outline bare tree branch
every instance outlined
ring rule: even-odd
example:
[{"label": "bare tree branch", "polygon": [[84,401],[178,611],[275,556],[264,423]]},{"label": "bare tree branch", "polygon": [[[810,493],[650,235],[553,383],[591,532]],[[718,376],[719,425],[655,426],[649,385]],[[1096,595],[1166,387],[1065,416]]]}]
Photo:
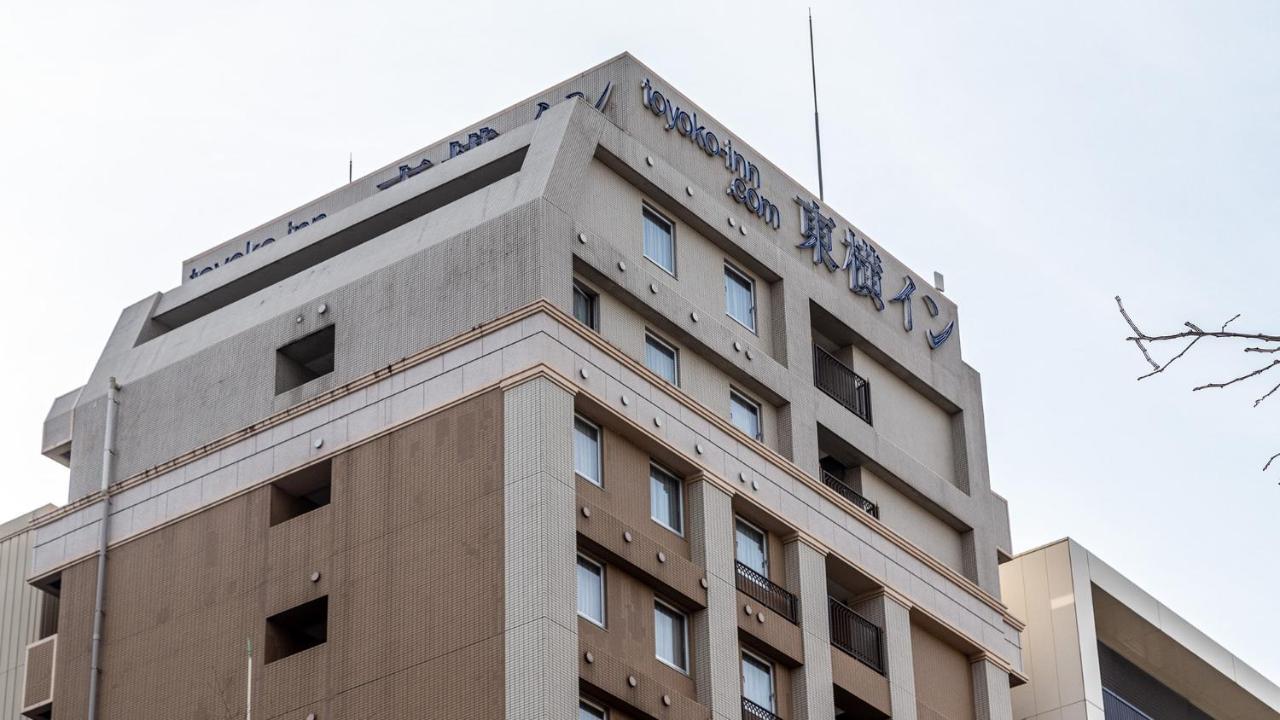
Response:
[{"label": "bare tree branch", "polygon": [[1280,384],[1278,384],[1275,386],[1265,394],[1254,401],[1253,407],[1255,408],[1278,390],[1280,390]]},{"label": "bare tree branch", "polygon": [[1246,374],[1221,383],[1209,383],[1192,388],[1194,392],[1205,389],[1221,389],[1264,373],[1276,366],[1280,364],[1280,358],[1263,367]]},{"label": "bare tree branch", "polygon": [[1280,457],[1280,452],[1270,457],[1262,469],[1264,473],[1270,466],[1273,461]]}]

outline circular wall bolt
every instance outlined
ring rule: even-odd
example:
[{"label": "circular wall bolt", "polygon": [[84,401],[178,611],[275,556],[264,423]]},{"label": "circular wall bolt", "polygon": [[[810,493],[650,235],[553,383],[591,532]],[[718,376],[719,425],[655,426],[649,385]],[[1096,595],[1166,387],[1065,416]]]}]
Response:
[{"label": "circular wall bolt", "polygon": [[660,563],[665,563],[667,558],[664,551],[659,551],[657,554],[657,558]]},{"label": "circular wall bolt", "polygon": [[310,713],[306,716],[306,720],[317,720],[317,715],[314,713]]},{"label": "circular wall bolt", "polygon": [[662,702],[664,706],[670,706],[672,701],[669,695],[662,695]]},{"label": "circular wall bolt", "polygon": [[304,317],[300,315],[295,318],[295,323],[300,324],[304,321]]},{"label": "circular wall bolt", "polygon": [[731,217],[730,216],[727,220],[729,226],[731,227],[735,227],[736,225],[736,221]]},{"label": "circular wall bolt", "polygon": [[686,186],[686,193],[689,197],[693,195],[693,190],[691,186]]},{"label": "circular wall bolt", "polygon": [[739,231],[741,235],[745,236],[747,233],[745,226],[739,226]]},{"label": "circular wall bolt", "polygon": [[657,294],[658,290],[658,289],[655,283],[651,283],[649,286],[650,292],[653,294]]},{"label": "circular wall bolt", "polygon": [[577,236],[579,243],[585,244],[587,239],[585,234],[580,232]]},{"label": "circular wall bolt", "polygon": [[589,507],[585,506],[581,508],[581,514],[586,518],[590,518],[592,513]]},{"label": "circular wall bolt", "polygon": [[623,272],[627,271],[626,270],[626,266],[625,262],[621,261],[620,260],[617,264],[618,269]]},{"label": "circular wall bolt", "polygon": [[661,418],[657,417],[655,417],[653,422],[654,422],[655,427],[660,427],[662,426],[662,422]]},{"label": "circular wall bolt", "polygon": [[586,379],[589,377],[589,371],[585,368],[581,368],[579,372],[581,378]]},{"label": "circular wall bolt", "polygon": [[709,584],[708,579],[704,577],[700,579],[700,584],[703,589],[709,589]]},{"label": "circular wall bolt", "polygon": [[700,455],[704,453],[704,449],[702,443],[695,443],[695,449],[696,453]]},{"label": "circular wall bolt", "polygon": [[734,341],[733,346],[734,350],[739,352],[742,350],[742,346],[740,342]]},{"label": "circular wall bolt", "polygon": [[739,471],[738,478],[740,482],[745,484],[747,480],[745,473]]},{"label": "circular wall bolt", "polygon": [[754,614],[753,608],[749,604],[744,606],[744,614],[748,616]]},{"label": "circular wall bolt", "polygon": [[594,656],[592,652],[588,651],[584,654],[584,658],[587,663],[590,664],[594,662]]},{"label": "circular wall bolt", "polygon": [[633,534],[629,531],[624,531],[623,537],[625,542],[630,543],[633,541]]},{"label": "circular wall bolt", "polygon": [[690,313],[690,317],[692,321],[696,323],[697,322],[699,321],[699,317],[696,311]]},{"label": "circular wall bolt", "polygon": [[647,165],[651,167],[654,165],[654,161],[652,157],[651,156],[647,156],[645,160]]},{"label": "circular wall bolt", "polygon": [[759,485],[758,481],[753,480],[751,484],[753,490],[759,490]]},{"label": "circular wall bolt", "polygon": [[746,353],[746,358],[749,360],[753,360],[753,354],[751,350],[747,350]]},{"label": "circular wall bolt", "polygon": [[763,613],[762,612],[757,614],[757,619],[759,623],[764,623],[765,621],[765,617]]},{"label": "circular wall bolt", "polygon": [[313,447],[316,449],[319,449],[323,447],[324,442],[323,438],[316,438],[313,443]]},{"label": "circular wall bolt", "polygon": [[622,395],[621,397],[621,401],[622,405],[627,406],[629,406],[630,402],[630,398],[626,395]]},{"label": "circular wall bolt", "polygon": [[322,303],[317,309],[318,314],[322,315],[327,313],[328,309],[327,304]]},{"label": "circular wall bolt", "polygon": [[638,680],[634,675],[630,675],[627,679],[628,685],[633,688],[638,685]]},{"label": "circular wall bolt", "polygon": [[312,583],[318,582],[321,578],[321,573],[318,571],[313,571],[310,575],[310,579]]}]

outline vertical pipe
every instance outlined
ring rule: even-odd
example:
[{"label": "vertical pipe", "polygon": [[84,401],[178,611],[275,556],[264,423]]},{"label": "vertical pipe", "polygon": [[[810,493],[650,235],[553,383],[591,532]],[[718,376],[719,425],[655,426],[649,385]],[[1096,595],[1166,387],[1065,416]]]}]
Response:
[{"label": "vertical pipe", "polygon": [[816,84],[816,64],[814,54],[814,47],[812,14],[810,9],[809,16],[809,34],[811,57],[811,72],[813,92],[814,108],[815,137],[820,200],[825,200],[824,194],[821,151],[819,117]]},{"label": "vertical pipe", "polygon": [[101,645],[104,615],[104,603],[110,498],[108,494],[115,451],[115,427],[118,404],[116,396],[119,386],[114,376],[108,379],[106,424],[104,432],[101,483],[101,511],[97,566],[97,581],[93,622],[87,720],[97,720],[99,677],[101,673]]},{"label": "vertical pipe", "polygon": [[246,697],[246,712],[245,716],[246,720],[251,720],[252,681],[253,666],[252,645],[252,641],[250,638],[247,642],[248,655],[247,662]]}]

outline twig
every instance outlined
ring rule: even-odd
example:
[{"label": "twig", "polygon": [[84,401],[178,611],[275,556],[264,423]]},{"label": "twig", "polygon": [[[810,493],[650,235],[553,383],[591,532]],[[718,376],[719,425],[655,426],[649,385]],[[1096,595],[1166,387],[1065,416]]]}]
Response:
[{"label": "twig", "polygon": [[1255,400],[1253,407],[1255,408],[1278,390],[1280,390],[1280,384],[1278,384],[1270,390],[1267,393]]},{"label": "twig", "polygon": [[[1145,337],[1145,335],[1136,325],[1130,317],[1124,307],[1121,298],[1117,295],[1115,298],[1121,314],[1134,332],[1141,337]],[[1157,372],[1161,371],[1160,365],[1153,360],[1146,347],[1139,338],[1131,337],[1126,339],[1134,342],[1140,350],[1148,362]]]},{"label": "twig", "polygon": [[1261,374],[1280,364],[1280,358],[1265,366],[1249,373],[1232,379],[1222,383],[1210,383],[1194,387],[1192,391],[1198,391],[1204,389],[1221,389],[1256,376]]},{"label": "twig", "polygon": [[1280,458],[1280,453],[1277,453],[1269,458],[1263,468],[1264,473],[1268,469],[1272,462],[1279,458]]}]

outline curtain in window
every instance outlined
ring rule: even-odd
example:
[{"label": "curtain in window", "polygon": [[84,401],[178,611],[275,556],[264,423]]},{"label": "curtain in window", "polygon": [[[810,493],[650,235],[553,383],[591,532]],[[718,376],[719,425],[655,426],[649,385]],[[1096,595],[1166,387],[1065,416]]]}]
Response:
[{"label": "curtain in window", "polygon": [[675,271],[675,257],[674,244],[670,227],[647,212],[644,215],[644,255],[673,275]]},{"label": "curtain in window", "polygon": [[655,605],[655,653],[657,657],[681,669],[685,668],[685,658],[683,618],[673,611],[659,605]]},{"label": "curtain in window", "polygon": [[677,384],[677,365],[675,352],[657,343],[651,338],[646,338],[645,358],[646,366],[672,384]]},{"label": "curtain in window", "polygon": [[679,481],[657,468],[651,468],[650,472],[651,480],[651,516],[656,520],[677,532],[682,532],[680,488]]},{"label": "curtain in window", "polygon": [[578,612],[586,617],[599,623],[603,623],[603,612],[602,579],[599,573],[599,568],[579,558],[577,568],[577,594]]},{"label": "curtain in window", "polygon": [[725,294],[726,312],[739,322],[751,329],[755,330],[755,319],[751,284],[726,267],[725,274]]},{"label": "curtain in window", "polygon": [[743,694],[747,699],[770,712],[774,711],[773,685],[770,667],[752,657],[744,655],[742,659],[742,672]]},{"label": "curtain in window", "polygon": [[599,430],[581,419],[575,418],[574,437],[574,468],[576,473],[595,483],[600,484]]},{"label": "curtain in window", "polygon": [[768,577],[765,539],[763,533],[739,521],[736,525],[736,559],[751,569],[764,576]]}]

